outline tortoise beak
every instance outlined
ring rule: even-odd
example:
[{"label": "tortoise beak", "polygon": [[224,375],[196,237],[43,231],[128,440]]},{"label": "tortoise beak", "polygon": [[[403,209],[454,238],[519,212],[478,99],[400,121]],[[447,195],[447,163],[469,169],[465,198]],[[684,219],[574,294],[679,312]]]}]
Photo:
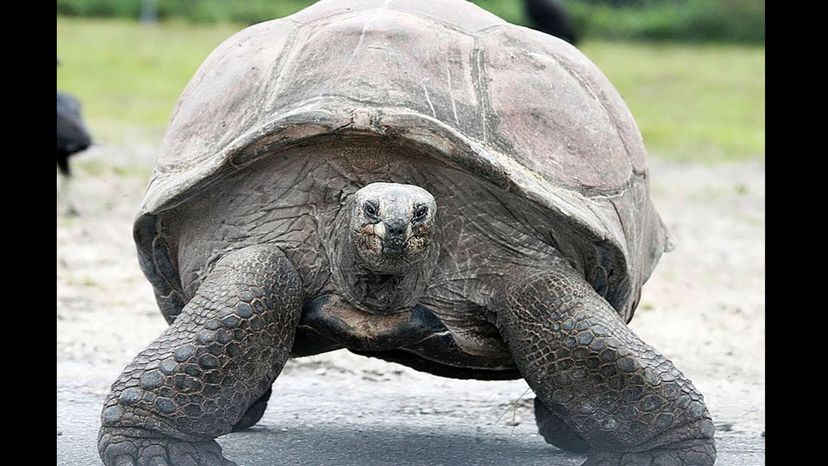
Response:
[{"label": "tortoise beak", "polygon": [[408,245],[408,239],[407,230],[408,222],[396,219],[384,223],[383,253],[384,252],[396,255],[403,253]]},{"label": "tortoise beak", "polygon": [[402,242],[392,241],[383,241],[383,252],[388,254],[395,255],[399,255],[403,254],[406,249],[408,245],[407,241]]}]

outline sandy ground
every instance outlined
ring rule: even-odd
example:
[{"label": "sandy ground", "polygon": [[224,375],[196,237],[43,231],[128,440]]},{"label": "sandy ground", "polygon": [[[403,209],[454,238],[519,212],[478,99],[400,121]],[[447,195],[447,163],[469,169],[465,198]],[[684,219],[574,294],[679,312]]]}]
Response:
[{"label": "sandy ground", "polygon": [[[765,323],[765,209],[765,168],[762,162],[733,163],[711,167],[651,161],[652,199],[675,238],[676,250],[664,256],[643,291],[642,302],[630,327],[672,360],[702,391],[717,423],[720,454],[718,464],[764,465]],[[566,454],[546,444],[534,431],[529,392],[524,381],[482,382],[441,379],[396,365],[339,352],[289,362],[279,381],[268,412],[258,428],[219,439],[227,455],[243,464],[504,464],[578,464],[584,458]],[[138,144],[129,148],[95,147],[79,158],[70,192],[79,217],[66,216],[66,198],[58,198],[57,260],[58,464],[99,464],[94,446],[102,398],[122,368],[165,328],[150,287],[139,270],[130,228],[152,166],[154,147]],[[265,453],[250,455],[269,439],[278,460]]]}]

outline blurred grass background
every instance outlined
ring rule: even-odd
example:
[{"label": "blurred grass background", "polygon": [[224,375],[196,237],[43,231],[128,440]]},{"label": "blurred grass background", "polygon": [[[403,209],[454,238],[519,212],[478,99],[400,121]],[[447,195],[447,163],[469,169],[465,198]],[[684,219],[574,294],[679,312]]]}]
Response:
[{"label": "blurred grass background", "polygon": [[[627,102],[638,123],[651,156],[672,160],[711,163],[764,157],[765,75],[764,42],[764,0],[594,0],[565,2],[585,38],[578,47],[602,69]],[[293,13],[313,2],[308,0],[156,0],[158,23],[138,23],[145,0],[58,0],[57,48],[62,64],[58,69],[58,89],[75,94],[84,105],[83,113],[97,143],[127,146],[137,140],[156,142],[161,138],[179,94],[205,57],[222,41],[248,24]],[[527,24],[521,0],[479,0],[474,2],[511,22]]]},{"label": "blurred grass background", "polygon": [[[582,33],[592,38],[633,39],[673,39],[683,41],[718,41],[760,43],[764,42],[765,0],[559,0],[564,4]],[[236,22],[244,24],[251,24],[291,14],[313,3],[314,0],[57,0],[57,14],[69,16],[138,18],[149,12],[148,5],[152,5],[153,15],[160,19],[179,18],[198,23]],[[529,25],[521,0],[474,0],[475,3],[510,22],[523,25]]]}]

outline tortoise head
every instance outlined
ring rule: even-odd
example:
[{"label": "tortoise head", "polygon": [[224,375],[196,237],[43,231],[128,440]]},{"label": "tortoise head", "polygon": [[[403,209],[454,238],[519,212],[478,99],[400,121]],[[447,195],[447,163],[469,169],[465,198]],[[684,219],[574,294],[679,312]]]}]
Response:
[{"label": "tortoise head", "polygon": [[414,185],[378,182],[367,185],[355,193],[350,222],[350,235],[357,254],[364,266],[373,272],[384,274],[393,274],[406,272],[426,257],[432,245],[436,204],[432,195],[424,189]]}]

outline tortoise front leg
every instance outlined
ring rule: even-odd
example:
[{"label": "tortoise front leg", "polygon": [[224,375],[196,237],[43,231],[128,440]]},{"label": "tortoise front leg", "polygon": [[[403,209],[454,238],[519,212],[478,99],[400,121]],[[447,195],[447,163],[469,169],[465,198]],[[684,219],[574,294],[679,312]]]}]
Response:
[{"label": "tortoise front leg", "polygon": [[545,408],[546,419],[538,419],[541,432],[552,443],[571,450],[589,451],[587,465],[711,465],[715,462],[714,427],[700,392],[664,356],[638,338],[624,323],[613,308],[569,265],[562,261],[549,270],[516,268],[503,276],[511,278],[494,285],[495,292],[489,304],[494,322],[511,351],[518,368]]},{"label": "tortoise front leg", "polygon": [[534,411],[536,423],[539,432],[546,442],[564,450],[579,453],[585,453],[591,450],[591,448],[578,433],[573,430],[557,415],[551,411],[543,404],[539,398],[534,398]]},{"label": "tortoise front leg", "polygon": [[288,358],[301,311],[302,289],[299,275],[280,250],[269,246],[251,246],[228,254],[220,259],[174,322],[129,364],[114,384],[104,404],[98,444],[100,455],[106,465],[224,465],[234,464],[224,459],[219,446],[213,439],[229,432],[242,419],[248,408],[268,391]]},{"label": "tortoise front leg", "polygon": [[272,386],[248,408],[240,420],[233,426],[232,431],[235,432],[246,430],[256,424],[263,416],[266,410],[268,400],[272,394]]}]

